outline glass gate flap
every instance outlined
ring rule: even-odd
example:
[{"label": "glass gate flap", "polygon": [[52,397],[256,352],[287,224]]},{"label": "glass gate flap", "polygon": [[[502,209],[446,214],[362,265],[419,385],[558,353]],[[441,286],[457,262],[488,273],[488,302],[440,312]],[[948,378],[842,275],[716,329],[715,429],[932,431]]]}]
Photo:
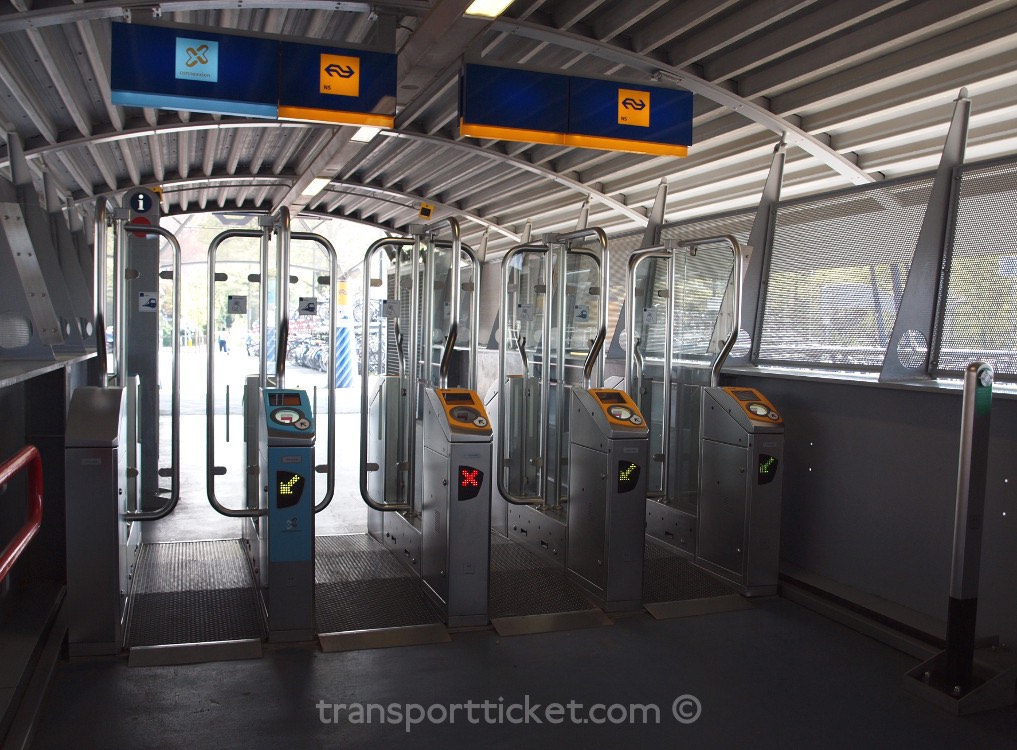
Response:
[{"label": "glass gate flap", "polygon": [[633,398],[650,424],[650,454],[647,498],[677,509],[677,520],[665,529],[657,529],[657,517],[648,505],[648,532],[695,555],[700,487],[702,389],[716,385],[720,369],[735,340],[741,304],[742,257],[740,245],[734,237],[721,236],[676,242],[635,252],[629,259],[627,329],[633,333],[629,338],[626,382]]},{"label": "glass gate flap", "polygon": [[[499,445],[496,469],[500,493],[510,504],[560,508],[567,498],[568,399],[571,386],[584,380],[584,366],[600,333],[606,329],[606,306],[603,299],[606,275],[606,235],[598,228],[565,235],[550,235],[542,242],[516,246],[502,260],[501,341],[499,365]],[[600,244],[596,250],[583,247],[591,238]],[[602,378],[602,362],[596,361],[598,384]]]},{"label": "glass gate flap", "polygon": [[[416,513],[419,507],[418,484],[415,480],[422,445],[418,435],[423,411],[423,388],[444,386],[443,377],[453,384],[470,388],[475,386],[476,333],[479,299],[475,291],[479,278],[479,264],[472,250],[459,242],[458,224],[448,218],[452,241],[436,239],[437,225],[411,227],[413,238],[385,238],[373,244],[364,256],[361,375],[362,379],[361,494],[371,509]],[[442,359],[448,348],[448,362]]]}]

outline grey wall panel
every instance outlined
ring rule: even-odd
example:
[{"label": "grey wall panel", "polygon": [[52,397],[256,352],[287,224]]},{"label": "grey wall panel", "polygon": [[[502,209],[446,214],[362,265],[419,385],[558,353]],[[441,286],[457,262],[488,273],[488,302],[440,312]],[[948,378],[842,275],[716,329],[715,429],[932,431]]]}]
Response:
[{"label": "grey wall panel", "polygon": [[[940,619],[946,618],[958,453],[961,392],[909,390],[864,383],[823,382],[739,375],[724,378],[724,384],[758,387],[782,411],[786,424],[786,439],[781,551],[782,559],[809,571]],[[997,634],[1010,644],[1017,642],[1017,599],[1012,594],[1017,568],[1017,400],[996,397],[993,404],[978,624],[981,634]]]}]

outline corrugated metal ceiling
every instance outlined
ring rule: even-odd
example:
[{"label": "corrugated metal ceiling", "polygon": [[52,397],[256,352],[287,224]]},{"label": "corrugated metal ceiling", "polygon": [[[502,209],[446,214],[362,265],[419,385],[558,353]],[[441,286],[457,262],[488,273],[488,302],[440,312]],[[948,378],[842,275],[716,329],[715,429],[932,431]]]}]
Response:
[{"label": "corrugated metal ceiling", "polygon": [[[162,186],[166,211],[291,209],[344,217],[400,231],[415,221],[421,200],[437,204],[436,219],[453,213],[461,222],[464,240],[477,247],[487,232],[489,253],[502,252],[514,243],[531,221],[534,233],[573,229],[584,201],[590,200],[590,222],[618,232],[642,226],[660,179],[669,180],[668,221],[754,204],[774,146],[784,133],[790,145],[783,195],[807,194],[934,168],[958,90],[966,86],[973,103],[968,159],[1017,153],[1017,0],[625,0],[516,0],[497,22],[462,17],[468,0],[357,3],[266,0],[170,0],[157,4],[90,0],[11,0],[0,11],[0,128],[19,137],[38,179],[46,172],[69,203],[87,205],[94,197],[140,186]],[[138,23],[172,23],[324,41],[332,45],[387,45],[399,54],[397,126],[365,143],[352,142],[354,127],[301,124],[113,106],[109,89],[110,22],[125,19]],[[464,56],[499,63],[687,87],[695,95],[694,144],[686,160],[459,137],[457,126],[458,73]],[[316,176],[332,177],[331,184],[310,200],[297,194]]]}]

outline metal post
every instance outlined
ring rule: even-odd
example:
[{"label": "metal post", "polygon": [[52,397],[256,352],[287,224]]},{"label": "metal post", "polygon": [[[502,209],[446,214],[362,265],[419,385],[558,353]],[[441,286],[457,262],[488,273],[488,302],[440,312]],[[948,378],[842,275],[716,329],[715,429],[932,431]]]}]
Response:
[{"label": "metal post", "polygon": [[275,388],[285,388],[285,359],[289,325],[289,294],[290,272],[291,232],[291,220],[288,208],[283,207],[280,212],[277,228],[278,256],[279,261],[278,276],[278,291],[277,295],[279,320],[277,338],[276,379]]},{"label": "metal post", "polygon": [[972,675],[986,479],[993,376],[991,365],[977,361],[969,364],[965,371],[952,559],[947,628],[946,677],[956,695],[969,689]]}]

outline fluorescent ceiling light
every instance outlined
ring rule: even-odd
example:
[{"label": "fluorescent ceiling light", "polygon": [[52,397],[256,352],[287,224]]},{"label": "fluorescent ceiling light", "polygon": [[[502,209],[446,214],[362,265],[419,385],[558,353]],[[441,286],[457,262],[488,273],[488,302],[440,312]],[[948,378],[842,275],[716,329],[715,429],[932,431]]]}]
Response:
[{"label": "fluorescent ceiling light", "polygon": [[361,126],[351,138],[352,141],[365,143],[371,141],[377,133],[381,132],[381,128],[370,126]]},{"label": "fluorescent ceiling light", "polygon": [[476,0],[465,10],[465,15],[470,16],[480,16],[490,18],[497,18],[512,2],[512,0]]},{"label": "fluorescent ceiling light", "polygon": [[313,196],[319,193],[331,182],[331,178],[320,177],[312,179],[310,183],[301,191],[301,196]]}]

